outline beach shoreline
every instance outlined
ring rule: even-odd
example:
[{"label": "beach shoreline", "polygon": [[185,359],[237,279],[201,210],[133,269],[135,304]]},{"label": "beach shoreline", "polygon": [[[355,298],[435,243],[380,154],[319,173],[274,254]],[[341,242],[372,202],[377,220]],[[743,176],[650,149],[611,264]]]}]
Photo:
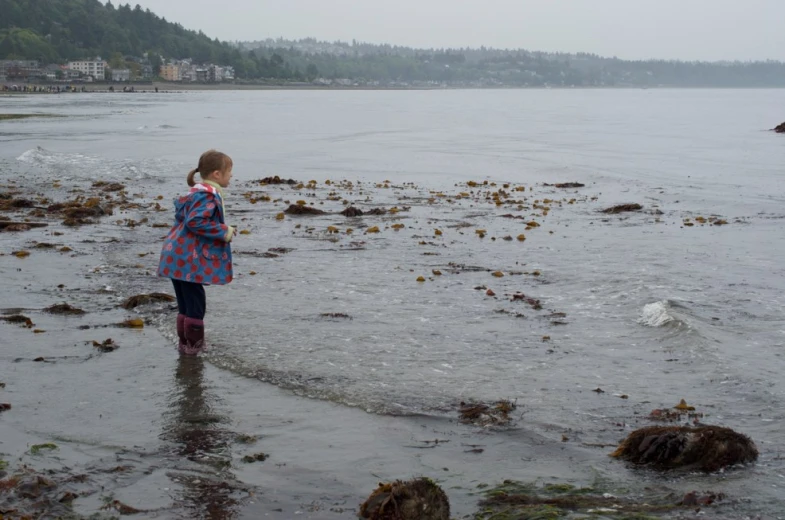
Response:
[{"label": "beach shoreline", "polygon": [[[448,489],[455,515],[469,515],[475,510],[477,486],[494,484],[500,471],[487,461],[495,459],[507,476],[522,477],[555,464],[550,459],[518,471],[510,463],[506,435],[465,424],[449,417],[377,415],[328,401],[314,400],[211,365],[209,353],[202,358],[178,357],[173,324],[176,312],[171,302],[159,302],[128,310],[120,306],[133,291],[172,293],[168,280],[153,277],[158,258],[150,238],[166,231],[151,227],[154,222],[170,220],[169,212],[156,216],[154,195],[104,192],[102,184],[71,186],[67,199],[97,197],[114,206],[113,214],[95,218],[94,223],[69,228],[49,214],[30,219],[26,210],[4,212],[4,220],[47,223],[25,231],[4,231],[0,271],[9,277],[8,302],[0,316],[24,315],[30,323],[0,323],[6,345],[0,360],[0,399],[13,407],[0,415],[0,460],[7,462],[0,479],[44,478],[53,485],[41,495],[55,507],[63,497],[73,494],[73,511],[86,516],[130,508],[161,518],[194,515],[213,508],[235,518],[354,518],[359,505],[380,482],[426,476]],[[42,204],[60,201],[50,180],[37,183],[7,184],[0,191],[33,196]],[[563,449],[559,441],[517,431],[531,440],[528,456]],[[470,476],[464,470],[481,456],[486,469]],[[579,481],[582,472],[552,468],[563,477]],[[124,321],[142,319],[143,327],[118,327]],[[49,313],[50,306],[68,304],[63,313]],[[208,322],[208,341],[219,325]]]}]

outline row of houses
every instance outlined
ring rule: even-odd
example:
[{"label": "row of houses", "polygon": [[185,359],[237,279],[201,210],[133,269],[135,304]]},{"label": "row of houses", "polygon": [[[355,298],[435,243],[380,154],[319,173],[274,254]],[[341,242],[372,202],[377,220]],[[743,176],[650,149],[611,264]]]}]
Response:
[{"label": "row of houses", "polygon": [[186,60],[172,61],[161,66],[159,73],[160,77],[167,81],[178,82],[182,81],[187,82],[216,82],[231,81],[235,79],[235,75],[233,67],[227,66],[224,67],[215,65],[196,65],[189,59]]},{"label": "row of houses", "polygon": [[23,82],[42,80],[48,81],[87,82],[110,80],[115,81],[131,81],[131,69],[109,69],[106,62],[99,59],[92,60],[71,61],[64,65],[53,64],[41,65],[37,60],[0,60],[0,81],[13,80]]},{"label": "row of houses", "polygon": [[[10,80],[23,82],[32,81],[70,81],[89,82],[110,80],[116,82],[125,82],[138,79],[152,79],[154,75],[152,68],[146,60],[139,60],[139,66],[132,64],[136,70],[134,74],[130,68],[109,68],[107,62],[98,57],[93,60],[84,60],[70,61],[64,65],[41,65],[37,60],[0,60],[0,81]],[[234,68],[214,65],[194,65],[191,60],[179,60],[161,66],[158,75],[166,81],[187,82],[214,82],[231,81],[235,79]]]}]

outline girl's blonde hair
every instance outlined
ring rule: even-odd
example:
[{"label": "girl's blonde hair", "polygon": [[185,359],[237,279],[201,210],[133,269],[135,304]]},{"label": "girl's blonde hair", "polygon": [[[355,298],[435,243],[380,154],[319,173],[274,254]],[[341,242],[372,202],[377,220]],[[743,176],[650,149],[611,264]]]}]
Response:
[{"label": "girl's blonde hair", "polygon": [[214,150],[209,150],[201,155],[199,161],[197,168],[190,171],[187,176],[187,184],[191,187],[195,186],[194,175],[198,172],[203,180],[210,174],[216,170],[224,172],[231,168],[233,164],[232,159],[227,155],[221,152]]}]

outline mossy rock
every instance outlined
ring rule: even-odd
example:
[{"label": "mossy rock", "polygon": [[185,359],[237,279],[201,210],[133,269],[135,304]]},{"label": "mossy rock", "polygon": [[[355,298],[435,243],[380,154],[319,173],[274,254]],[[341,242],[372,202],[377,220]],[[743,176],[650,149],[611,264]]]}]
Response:
[{"label": "mossy rock", "polygon": [[359,517],[364,519],[377,520],[450,520],[450,509],[448,497],[440,487],[430,479],[424,478],[419,478],[407,481],[398,481],[390,483],[381,483],[378,487],[361,506]]},{"label": "mossy rock", "polygon": [[756,462],[758,455],[758,451],[753,441],[748,437],[729,428],[714,426],[689,427],[683,426],[650,426],[633,431],[611,455],[641,466],[646,466],[661,470],[680,469],[713,472],[729,466]]}]

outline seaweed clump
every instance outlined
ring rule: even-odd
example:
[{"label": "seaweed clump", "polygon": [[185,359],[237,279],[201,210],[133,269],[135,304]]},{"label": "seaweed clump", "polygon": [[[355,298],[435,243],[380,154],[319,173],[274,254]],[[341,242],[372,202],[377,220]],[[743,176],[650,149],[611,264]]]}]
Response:
[{"label": "seaweed clump", "polygon": [[682,469],[713,472],[732,465],[751,463],[758,459],[758,451],[753,441],[748,437],[729,428],[716,426],[703,426],[695,428],[683,426],[651,426],[639,429],[631,433],[611,455],[641,466],[646,466],[661,470]]},{"label": "seaweed clump", "polygon": [[298,181],[291,179],[284,179],[276,175],[277,176],[269,176],[259,180],[254,181],[261,185],[275,185],[282,184],[293,185],[298,184]]},{"label": "seaweed clump", "polygon": [[676,501],[671,493],[661,496],[652,494],[644,497],[619,496],[616,492],[605,492],[594,487],[576,487],[570,484],[553,483],[539,487],[535,484],[529,484],[506,480],[502,484],[484,491],[485,498],[479,502],[480,511],[473,516],[477,520],[503,519],[528,520],[548,520],[568,517],[572,518],[574,514],[591,515],[593,519],[598,512],[609,513],[614,518],[645,519],[673,518],[673,512],[693,510],[711,505],[724,499],[724,494],[711,492],[701,493],[693,491]]},{"label": "seaweed clump", "polygon": [[377,520],[450,520],[450,510],[449,499],[445,493],[438,485],[428,478],[419,478],[407,481],[397,481],[390,483],[380,483],[378,487],[360,507],[359,517],[364,519]]},{"label": "seaweed clump", "polygon": [[134,309],[139,306],[157,302],[171,302],[175,301],[175,297],[164,293],[154,292],[156,293],[145,294],[141,294],[130,297],[121,304],[121,307],[127,310]]},{"label": "seaweed clump", "polygon": [[609,214],[617,214],[625,212],[630,212],[642,210],[643,206],[637,203],[631,203],[629,204],[623,204],[610,207],[603,210],[602,209],[602,213]]},{"label": "seaweed clump", "polygon": [[292,204],[283,212],[291,215],[321,215],[326,213],[324,211],[317,208],[312,207],[303,205]]},{"label": "seaweed clump", "polygon": [[82,309],[76,308],[66,303],[62,303],[60,304],[53,305],[43,310],[46,312],[51,314],[66,315],[82,315],[86,313]]},{"label": "seaweed clump", "polygon": [[473,403],[460,402],[459,416],[461,423],[472,424],[482,426],[503,426],[508,425],[513,421],[509,414],[518,408],[516,403],[508,400],[501,400],[491,405],[481,402],[477,403]]}]

